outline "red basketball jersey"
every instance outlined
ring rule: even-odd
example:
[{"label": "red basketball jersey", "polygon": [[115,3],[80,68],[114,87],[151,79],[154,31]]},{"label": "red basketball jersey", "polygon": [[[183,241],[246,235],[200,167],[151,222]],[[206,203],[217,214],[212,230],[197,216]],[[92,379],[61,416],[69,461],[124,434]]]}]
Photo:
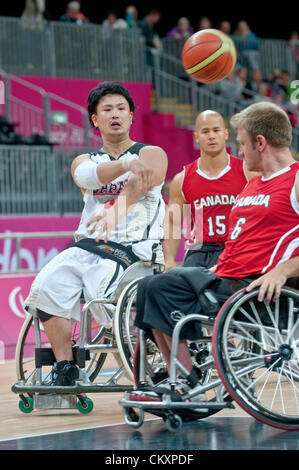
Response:
[{"label": "red basketball jersey", "polygon": [[218,266],[215,273],[220,276],[240,279],[267,272],[282,262],[299,255],[299,204],[296,198],[294,185],[299,168],[299,163],[297,162],[267,178],[258,175],[252,179],[237,198],[230,215],[229,226],[229,233],[225,248],[218,260]]},{"label": "red basketball jersey", "polygon": [[185,227],[186,249],[205,243],[224,243],[227,238],[228,228],[228,218],[232,207],[236,200],[236,197],[242,190],[247,183],[247,178],[244,169],[244,161],[229,154],[229,159],[228,164],[217,177],[210,178],[203,172],[199,169],[199,158],[184,167],[184,177],[182,187],[182,193],[185,200],[191,213],[185,220],[191,220],[190,224],[187,223]]}]

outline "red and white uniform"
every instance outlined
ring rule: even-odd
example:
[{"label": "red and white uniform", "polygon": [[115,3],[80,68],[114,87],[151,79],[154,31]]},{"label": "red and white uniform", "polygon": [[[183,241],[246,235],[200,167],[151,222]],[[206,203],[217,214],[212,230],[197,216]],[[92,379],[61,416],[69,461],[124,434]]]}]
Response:
[{"label": "red and white uniform", "polygon": [[222,244],[227,240],[228,226],[228,220],[231,209],[236,200],[237,195],[241,192],[248,181],[244,169],[244,161],[239,158],[229,155],[228,164],[217,177],[209,178],[199,167],[199,158],[184,167],[184,176],[182,186],[182,194],[191,211],[191,223],[189,228],[187,223],[185,236],[186,240],[185,249],[193,249],[199,247],[204,243],[215,244]]},{"label": "red and white uniform", "polygon": [[294,162],[293,164],[279,171],[268,178],[257,176],[252,179],[237,198],[230,215],[228,239],[218,261],[218,266],[215,272],[218,276],[239,279],[268,272],[277,265],[291,258],[299,255],[299,205],[296,198],[295,189],[295,183],[299,167],[299,162]]}]

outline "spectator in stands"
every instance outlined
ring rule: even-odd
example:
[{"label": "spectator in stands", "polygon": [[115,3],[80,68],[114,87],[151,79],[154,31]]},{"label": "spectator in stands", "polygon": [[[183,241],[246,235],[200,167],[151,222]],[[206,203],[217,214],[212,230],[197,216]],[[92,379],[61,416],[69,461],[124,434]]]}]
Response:
[{"label": "spectator in stands", "polygon": [[245,88],[247,87],[248,77],[248,69],[245,67],[241,67],[238,69],[236,69],[238,77],[239,77],[242,83],[243,88]]},{"label": "spectator in stands", "polygon": [[83,21],[84,22],[89,22],[89,18],[86,17],[81,10],[81,0],[77,0],[77,4],[78,2],[80,6],[79,12],[77,13],[77,17],[78,19]]},{"label": "spectator in stands", "polygon": [[45,7],[45,0],[26,0],[25,5],[25,7],[21,16],[22,19],[29,19],[42,20],[44,19]]},{"label": "spectator in stands", "polygon": [[201,30],[208,29],[212,28],[212,24],[210,19],[208,17],[204,16],[200,18],[198,24],[198,30]]},{"label": "spectator in stands", "polygon": [[263,78],[263,76],[261,71],[258,67],[258,69],[253,70],[251,74],[251,78],[248,82],[246,88],[250,90],[253,93],[258,93],[259,88],[260,84],[264,81]]},{"label": "spectator in stands", "polygon": [[225,34],[230,35],[231,33],[231,25],[230,21],[226,20],[222,20],[219,26],[219,30],[225,33]]},{"label": "spectator in stands", "polygon": [[126,21],[127,23],[129,28],[138,28],[140,25],[140,21],[138,18],[138,11],[135,5],[129,5],[126,9]]},{"label": "spectator in stands", "polygon": [[242,99],[242,93],[243,89],[242,82],[238,75],[236,71],[235,70],[225,79],[220,81],[219,85],[220,95],[231,102],[237,103],[241,101]]},{"label": "spectator in stands", "polygon": [[161,14],[157,9],[151,9],[145,17],[141,20],[140,25],[141,30],[146,42],[146,46],[150,48],[155,49],[159,48],[160,44],[159,37],[155,29],[160,20]]},{"label": "spectator in stands", "polygon": [[278,68],[274,68],[272,71],[268,80],[270,91],[270,95],[273,99],[277,93],[279,93],[283,84],[282,73],[280,69]]},{"label": "spectator in stands", "polygon": [[119,18],[118,14],[114,11],[112,11],[108,13],[107,18],[103,21],[102,26],[106,28],[115,29],[119,30],[128,28],[128,24],[127,23],[123,18]]},{"label": "spectator in stands", "polygon": [[288,114],[292,127],[297,127],[298,125],[298,110],[294,109],[291,103],[288,102],[286,93],[284,92],[282,88],[280,88],[280,89],[273,98],[272,101],[279,106]]},{"label": "spectator in stands", "polygon": [[141,32],[145,39],[146,53],[146,62],[149,66],[153,67],[154,63],[154,56],[158,51],[160,47],[160,39],[158,34],[156,30],[156,25],[159,23],[161,15],[158,9],[151,9],[145,17],[141,20],[140,25]]},{"label": "spectator in stands", "polygon": [[243,20],[238,22],[236,30],[233,37],[235,41],[238,52],[242,62],[251,70],[258,69],[259,67],[259,43],[255,33],[251,31],[249,26],[247,22]]},{"label": "spectator in stands", "polygon": [[252,102],[268,101],[270,100],[268,91],[268,87],[267,83],[262,81],[258,85],[258,87],[255,94],[254,94],[252,98]]},{"label": "spectator in stands", "polygon": [[190,23],[189,19],[185,17],[182,17],[178,19],[177,25],[172,28],[167,34],[167,37],[169,37],[173,38],[177,40],[185,40],[189,38],[194,32],[194,30]]},{"label": "spectator in stands", "polygon": [[241,104],[247,107],[252,98],[254,93],[249,89],[248,76],[248,69],[245,67],[240,67],[239,70],[236,67],[236,72],[241,81],[242,85],[242,97],[240,103]]},{"label": "spectator in stands", "polygon": [[88,21],[82,13],[80,9],[80,3],[76,1],[73,1],[68,3],[66,9],[66,13],[62,15],[59,19],[61,21],[68,22],[72,22],[79,25],[84,23]]}]

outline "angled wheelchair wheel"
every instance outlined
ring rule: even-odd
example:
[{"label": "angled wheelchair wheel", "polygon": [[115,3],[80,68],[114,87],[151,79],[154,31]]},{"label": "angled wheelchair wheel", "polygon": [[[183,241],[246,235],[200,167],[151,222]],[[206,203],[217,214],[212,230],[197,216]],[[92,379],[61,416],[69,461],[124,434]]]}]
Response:
[{"label": "angled wheelchair wheel", "polygon": [[[17,379],[29,383],[35,384],[36,373],[35,348],[35,335],[33,319],[33,315],[27,315],[19,334],[16,349],[15,359]],[[94,381],[101,369],[106,358],[106,353],[92,352],[86,362],[86,370],[90,381]],[[110,336],[106,330],[91,319],[90,329],[92,337],[91,344],[109,344],[111,341]],[[52,378],[52,365],[43,366],[42,375],[42,381],[44,385],[50,385]],[[40,330],[41,340],[41,348],[50,350],[51,346],[41,326]],[[72,335],[74,345],[78,340],[80,331],[80,327],[79,323],[74,323]]]},{"label": "angled wheelchair wheel", "polygon": [[258,420],[271,426],[286,430],[299,430],[299,291],[283,286],[280,298],[275,302],[268,304],[257,300],[258,288],[248,293],[244,290],[237,292],[222,306],[215,323],[213,333],[213,354],[219,375],[231,397],[247,412]]},{"label": "angled wheelchair wheel", "polygon": [[138,328],[134,326],[134,322],[136,314],[136,300],[138,281],[141,279],[136,279],[127,285],[122,292],[118,300],[114,318],[114,332],[120,358],[130,380],[133,380],[133,360],[135,348],[138,337]]}]

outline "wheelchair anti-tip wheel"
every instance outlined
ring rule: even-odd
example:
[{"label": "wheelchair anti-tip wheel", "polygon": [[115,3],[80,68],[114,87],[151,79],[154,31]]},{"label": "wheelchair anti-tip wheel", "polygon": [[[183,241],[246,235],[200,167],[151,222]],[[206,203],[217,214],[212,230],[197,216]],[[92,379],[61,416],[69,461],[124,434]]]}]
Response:
[{"label": "wheelchair anti-tip wheel", "polygon": [[213,332],[213,353],[218,373],[226,388],[232,397],[245,411],[258,420],[266,424],[285,430],[299,430],[299,292],[289,287],[282,287],[280,299],[269,304],[257,301],[258,289],[247,293],[243,290],[236,293],[223,305],[217,317]]}]

